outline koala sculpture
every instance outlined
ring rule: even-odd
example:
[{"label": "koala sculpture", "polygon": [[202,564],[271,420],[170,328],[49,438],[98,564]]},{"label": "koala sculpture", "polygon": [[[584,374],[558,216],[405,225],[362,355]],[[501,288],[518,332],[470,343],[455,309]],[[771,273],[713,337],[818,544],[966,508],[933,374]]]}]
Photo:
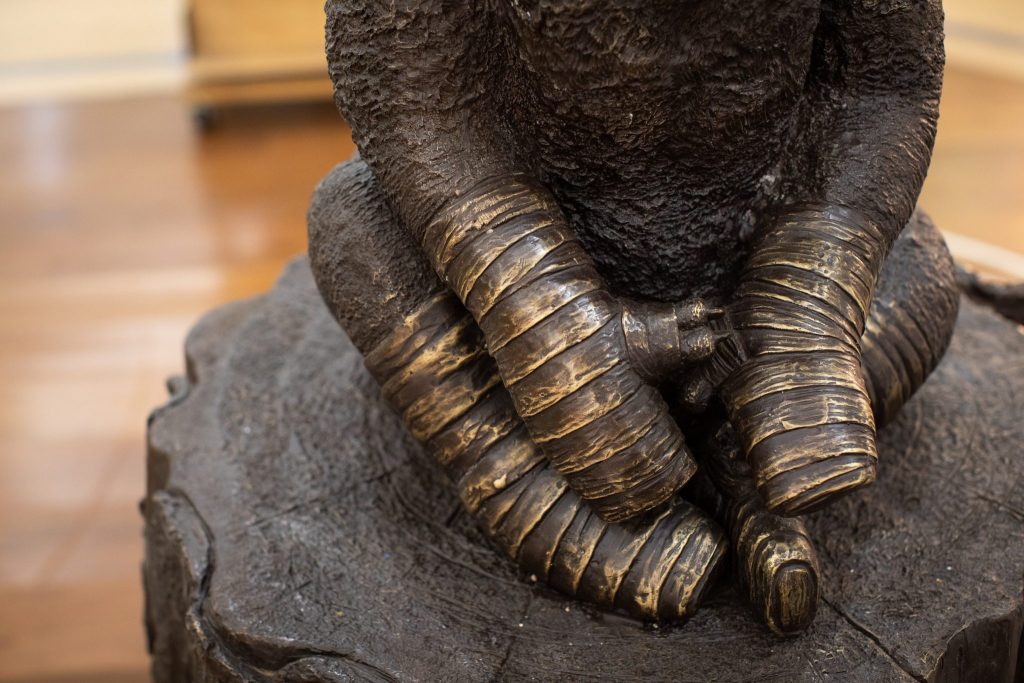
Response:
[{"label": "koala sculpture", "polygon": [[335,169],[321,185],[310,213],[310,255],[320,292],[413,434],[449,472],[465,505],[486,532],[523,570],[568,595],[645,618],[674,621],[691,615],[732,552],[737,584],[769,627],[780,633],[798,632],[812,622],[819,595],[817,559],[800,516],[870,483],[876,478],[876,427],[893,417],[937,365],[952,333],[959,302],[951,259],[934,226],[915,207],[934,141],[943,64],[941,5],[937,0],[784,0],[770,4],[732,0],[328,0],[328,57],[338,105],[353,131],[361,156]]}]

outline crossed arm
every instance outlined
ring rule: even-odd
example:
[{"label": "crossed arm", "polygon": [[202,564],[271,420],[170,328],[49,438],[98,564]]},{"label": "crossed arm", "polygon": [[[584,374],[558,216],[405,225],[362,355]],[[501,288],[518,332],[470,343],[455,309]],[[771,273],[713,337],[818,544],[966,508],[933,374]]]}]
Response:
[{"label": "crossed arm", "polygon": [[[660,325],[642,332],[665,342],[652,363],[637,355],[629,311],[610,295],[551,194],[526,174],[502,122],[493,93],[509,52],[493,15],[476,3],[332,2],[328,7],[331,67],[341,109],[352,126],[361,151],[398,218],[427,255],[436,273],[473,315],[517,411],[533,439],[576,491],[611,522],[632,517],[665,501],[692,475],[695,465],[646,368],[663,373],[714,349],[706,329],[688,339],[680,307],[665,307],[649,318]],[[778,218],[753,250],[729,311],[740,359],[720,388],[761,494],[772,511],[798,515],[871,481],[875,475],[875,426],[860,365],[860,345],[876,280],[894,239],[910,217],[930,157],[941,74],[941,11],[937,2],[922,0],[862,1],[824,4],[796,137],[786,168],[791,176],[811,180],[787,196]]]},{"label": "crossed arm", "polygon": [[892,244],[911,216],[928,166],[935,130],[942,64],[942,20],[940,4],[930,0],[830,2],[823,5],[798,133],[790,159],[790,175],[811,181],[785,199],[775,220],[753,249],[731,307],[731,317],[741,342],[740,355],[747,357],[723,384],[722,393],[753,470],[759,492],[770,509],[788,515],[802,514],[875,480],[875,426],[861,371],[861,341],[878,277]]},{"label": "crossed arm", "polygon": [[493,43],[501,34],[475,3],[364,3],[358,10],[337,2],[329,7],[331,63],[341,109],[351,123],[364,158],[378,179],[398,217],[421,246],[439,277],[458,297],[480,328],[502,381],[531,436],[572,487],[607,521],[621,521],[660,505],[681,488],[697,468],[676,425],[650,375],[712,352],[714,336],[702,327],[709,313],[698,304],[629,311],[608,292],[589,255],[580,245],[553,196],[517,165],[512,141],[504,139],[489,86],[504,73]]}]

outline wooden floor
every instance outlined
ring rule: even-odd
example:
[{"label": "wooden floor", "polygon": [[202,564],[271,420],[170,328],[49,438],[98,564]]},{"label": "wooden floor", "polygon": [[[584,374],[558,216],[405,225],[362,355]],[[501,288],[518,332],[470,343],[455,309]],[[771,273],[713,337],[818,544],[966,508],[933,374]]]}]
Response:
[{"label": "wooden floor", "polygon": [[[144,488],[144,428],[147,411],[164,400],[163,378],[181,371],[181,340],[194,319],[215,305],[266,290],[285,261],[305,248],[304,212],[316,180],[354,151],[346,128],[328,106],[250,111],[227,116],[211,135],[198,135],[182,102],[168,99],[0,111],[0,436],[0,681],[140,681],[147,680],[139,572],[142,545],[137,505]],[[924,200],[941,227],[1024,254],[1024,86],[955,71],[948,76],[939,143]],[[1017,257],[998,249],[994,253],[1012,267]]]}]

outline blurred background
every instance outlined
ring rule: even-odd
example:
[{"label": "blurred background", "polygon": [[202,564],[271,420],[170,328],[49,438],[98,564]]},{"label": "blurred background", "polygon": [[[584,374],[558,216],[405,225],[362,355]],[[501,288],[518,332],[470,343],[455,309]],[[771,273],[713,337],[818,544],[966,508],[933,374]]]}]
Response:
[{"label": "blurred background", "polygon": [[[332,108],[323,52],[323,0],[0,0],[0,568],[0,682],[148,680],[140,581],[142,542],[138,503],[144,491],[145,419],[149,410],[165,400],[164,378],[182,371],[182,340],[191,324],[212,306],[267,290],[286,261],[305,250],[305,210],[316,181],[354,152],[348,129]],[[922,202],[945,233],[957,258],[1000,278],[1024,280],[1024,4],[1019,0],[946,0],[948,64],[937,146]]]}]

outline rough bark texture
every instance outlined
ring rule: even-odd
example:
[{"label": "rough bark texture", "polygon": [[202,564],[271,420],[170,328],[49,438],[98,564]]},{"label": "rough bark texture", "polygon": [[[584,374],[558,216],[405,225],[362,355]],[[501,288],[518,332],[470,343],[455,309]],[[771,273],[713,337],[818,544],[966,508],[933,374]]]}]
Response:
[{"label": "rough bark texture", "polygon": [[154,413],[150,423],[145,563],[146,615],[156,681],[549,680],[756,681],[1017,681],[1024,610],[1024,468],[1021,463],[1024,338],[1012,324],[966,301],[952,347],[934,376],[879,439],[880,475],[877,484],[809,518],[822,561],[825,601],[812,628],[802,637],[780,641],[759,624],[731,592],[720,592],[688,625],[659,631],[620,616],[596,614],[517,577],[511,565],[487,546],[461,509],[450,485],[382,401],[359,356],[332,319],[314,288],[305,260],[292,264],[272,294],[213,311],[192,331],[187,343],[188,377],[171,382],[172,399]]}]

